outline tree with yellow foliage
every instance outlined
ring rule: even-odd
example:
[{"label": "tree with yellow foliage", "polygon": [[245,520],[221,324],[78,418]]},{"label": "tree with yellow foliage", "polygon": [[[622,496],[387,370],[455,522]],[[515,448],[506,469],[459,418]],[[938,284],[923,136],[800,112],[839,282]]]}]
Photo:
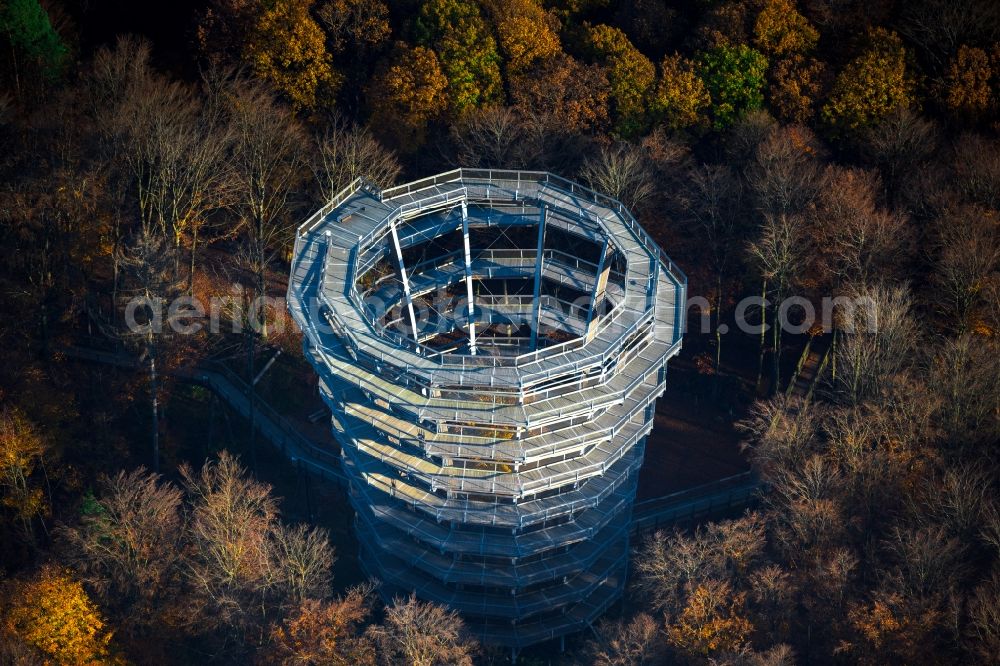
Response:
[{"label": "tree with yellow foliage", "polygon": [[754,40],[757,47],[766,55],[776,57],[796,53],[805,53],[811,51],[818,42],[819,34],[806,18],[797,11],[794,0],[768,0],[754,23]]},{"label": "tree with yellow foliage", "polygon": [[539,60],[552,57],[562,50],[558,34],[560,26],[557,17],[551,12],[544,9],[538,0],[490,0],[485,6],[494,23],[501,53],[506,71],[509,75],[522,72]]},{"label": "tree with yellow foliage", "polygon": [[667,627],[668,640],[674,647],[691,656],[707,657],[716,653],[737,651],[745,645],[753,629],[751,622],[742,616],[745,594],[733,594],[730,583],[709,580],[696,586],[691,592],[684,608],[676,620]]},{"label": "tree with yellow foliage", "polygon": [[795,0],[768,0],[756,19],[753,30],[755,46],[774,62],[770,73],[769,101],[777,116],[786,121],[802,123],[807,121],[813,115],[815,103],[821,92],[825,69],[824,64],[807,54],[815,49],[819,36],[818,32],[803,15],[797,11]]},{"label": "tree with yellow foliage", "polygon": [[42,489],[34,486],[31,478],[35,469],[40,463],[45,450],[44,442],[33,425],[19,409],[7,407],[0,412],[0,488],[2,495],[0,502],[5,507],[11,510],[22,523],[26,536],[31,537],[31,520],[49,511]]},{"label": "tree with yellow foliage", "polygon": [[69,573],[52,566],[46,566],[31,579],[14,583],[7,596],[6,610],[2,618],[2,632],[32,647],[56,663],[76,666],[119,663],[110,653],[109,646],[112,636],[95,604],[91,601],[80,583],[72,578]]},{"label": "tree with yellow foliage", "polygon": [[325,34],[309,13],[314,0],[270,0],[254,18],[243,48],[243,58],[250,66],[255,75],[273,85],[290,100],[296,109],[313,109],[323,95],[333,95],[343,79],[331,66],[331,58],[326,49]]},{"label": "tree with yellow foliage", "polygon": [[908,56],[901,40],[896,33],[879,28],[869,32],[868,47],[845,67],[837,77],[827,104],[821,109],[821,117],[837,133],[850,132],[872,124],[884,118],[897,108],[910,106],[914,101],[914,82],[907,66]]},{"label": "tree with yellow foliage", "polygon": [[590,28],[587,37],[587,46],[596,59],[607,66],[616,132],[627,138],[636,136],[646,129],[649,121],[648,112],[649,97],[655,83],[656,71],[654,64],[633,45],[623,31],[617,28],[602,24]]},{"label": "tree with yellow foliage", "polygon": [[697,76],[694,63],[677,54],[663,58],[660,68],[660,77],[650,104],[650,112],[654,119],[675,131],[705,126],[709,123],[707,113],[711,106],[711,99],[703,81]]},{"label": "tree with yellow foliage", "polygon": [[996,100],[991,85],[994,74],[989,55],[981,49],[962,45],[951,61],[938,88],[938,96],[945,109],[956,119],[967,121],[974,121],[982,117],[995,106]]},{"label": "tree with yellow foliage", "polygon": [[374,131],[404,151],[411,151],[423,144],[428,123],[444,112],[448,104],[447,90],[449,82],[434,51],[422,46],[411,47],[401,42],[378,70],[366,92],[368,103],[372,111],[371,126]]}]

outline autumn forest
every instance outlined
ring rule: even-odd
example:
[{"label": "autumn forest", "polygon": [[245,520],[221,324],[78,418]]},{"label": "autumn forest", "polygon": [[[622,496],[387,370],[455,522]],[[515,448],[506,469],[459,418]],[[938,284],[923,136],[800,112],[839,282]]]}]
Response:
[{"label": "autumn forest", "polygon": [[[511,652],[478,642],[457,613],[412,596],[384,600],[360,571],[345,491],[274,449],[259,426],[265,419],[336,452],[298,332],[282,305],[252,305],[286,292],[294,228],[360,175],[383,187],[461,166],[552,171],[620,199],[689,277],[689,328],[657,414],[660,443],[712,479],[715,451],[760,482],[749,504],[652,530],[633,539],[627,595],[589,632],[527,649],[517,663],[602,665],[991,664],[1000,657],[1000,5],[990,0],[196,0],[131,3],[124,0],[0,0],[0,664],[274,664],[434,666],[511,663]],[[134,297],[216,302],[221,326],[187,333],[130,326]],[[877,314],[877,326],[836,308],[826,326],[778,327],[789,297],[819,308],[830,299],[862,299]],[[681,489],[665,469],[649,469],[639,493],[652,498]],[[219,397],[225,382],[242,388],[244,414]],[[668,429],[684,417],[693,423],[690,441]],[[744,316],[768,330],[748,335],[737,324]],[[815,376],[804,382],[803,365],[816,357]],[[650,445],[646,466],[665,465]]]}]

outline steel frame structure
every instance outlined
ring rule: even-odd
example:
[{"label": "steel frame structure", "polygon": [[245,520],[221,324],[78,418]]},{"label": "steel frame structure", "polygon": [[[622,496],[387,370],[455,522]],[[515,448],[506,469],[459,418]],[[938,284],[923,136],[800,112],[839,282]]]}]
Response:
[{"label": "steel frame structure", "polygon": [[[359,178],[303,224],[296,234],[288,292],[288,309],[303,333],[305,353],[316,369],[339,443],[365,566],[387,598],[405,592],[458,609],[481,639],[517,649],[587,627],[621,595],[625,581],[631,508],[655,401],[664,391],[667,361],[680,350],[685,314],[687,279],[619,202],[550,173],[460,169],[382,191]],[[497,236],[520,231],[526,247],[476,247],[469,238],[482,229]],[[595,262],[545,243],[560,234],[598,258]],[[453,305],[427,301],[434,293],[459,299]],[[503,284],[504,295],[481,294],[488,284]],[[527,294],[507,294],[509,284],[531,286]],[[451,250],[443,244],[461,234],[461,245]]]}]

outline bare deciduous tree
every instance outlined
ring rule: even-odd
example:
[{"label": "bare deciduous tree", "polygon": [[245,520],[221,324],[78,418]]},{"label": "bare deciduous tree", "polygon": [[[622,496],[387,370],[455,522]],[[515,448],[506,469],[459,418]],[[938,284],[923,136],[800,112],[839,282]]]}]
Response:
[{"label": "bare deciduous tree", "polygon": [[[803,217],[785,214],[773,215],[768,214],[756,238],[749,243],[748,250],[749,256],[762,280],[762,294],[771,294],[772,318],[771,328],[772,336],[772,392],[780,389],[780,360],[782,327],[779,320],[783,300],[788,294],[789,289],[801,278],[800,272],[803,268],[810,249],[809,239]],[[763,368],[764,342],[764,330],[762,326],[759,366],[759,376]],[[761,379],[758,375],[758,386]]]},{"label": "bare deciduous tree", "polygon": [[849,403],[856,404],[882,391],[890,378],[906,366],[917,341],[917,328],[911,314],[910,294],[906,287],[889,287],[878,285],[860,287],[851,292],[853,307],[840,312],[840,330],[851,331],[839,336],[834,358],[836,372],[832,380],[835,392]]},{"label": "bare deciduous tree", "polygon": [[749,662],[751,666],[792,666],[797,663],[795,652],[788,644],[780,644],[771,647],[763,652],[757,652],[751,655]]},{"label": "bare deciduous tree", "polygon": [[488,168],[526,168],[537,167],[539,144],[529,138],[530,127],[522,113],[513,107],[491,106],[471,112],[451,128],[450,137],[454,147],[451,158],[457,166]]},{"label": "bare deciduous tree", "polygon": [[290,527],[277,524],[272,529],[271,545],[272,553],[270,557],[272,569],[271,574],[274,584],[282,591],[282,595],[288,603],[301,604],[306,598],[323,599],[329,596],[332,573],[331,568],[335,559],[326,530],[302,525]]},{"label": "bare deciduous tree", "polygon": [[820,250],[829,254],[826,269],[831,273],[836,286],[853,282],[867,284],[899,267],[909,239],[909,229],[906,218],[901,214],[881,208],[877,205],[879,180],[873,173],[859,170],[829,167],[825,176],[826,186],[819,191],[814,226],[818,229]]},{"label": "bare deciduous tree", "polygon": [[628,620],[608,621],[598,626],[595,630],[599,640],[588,642],[587,653],[593,666],[651,666],[662,662],[664,658],[664,631],[662,626],[648,614],[640,613]]},{"label": "bare deciduous tree", "polygon": [[[253,295],[248,308],[249,325],[244,328],[247,358],[247,376],[250,381],[256,376],[256,346],[258,334],[267,338],[267,311],[264,300],[267,295],[267,274],[276,257],[288,247],[292,232],[291,199],[294,188],[300,181],[303,158],[307,143],[305,134],[289,110],[278,102],[273,92],[261,85],[238,80],[233,83],[229,92],[229,113],[234,134],[235,209],[242,229],[241,246],[237,259],[242,268],[253,276]],[[249,417],[251,466],[256,469],[256,414],[255,393],[251,385]]]},{"label": "bare deciduous tree", "polygon": [[966,649],[975,657],[982,660],[986,663],[995,659],[1000,652],[1000,604],[996,603],[1000,595],[1000,572],[994,571],[989,579],[975,589],[972,595],[968,609],[969,621],[966,627]]},{"label": "bare deciduous tree", "polygon": [[764,218],[802,214],[822,186],[821,180],[822,174],[818,157],[821,149],[818,141],[812,131],[802,126],[774,127],[756,147],[754,159],[747,168],[745,174],[758,209]]},{"label": "bare deciduous tree", "polygon": [[939,141],[937,128],[933,122],[923,117],[906,107],[899,107],[865,133],[861,149],[880,168],[889,191],[894,193],[898,191],[904,174],[910,173],[934,154]]},{"label": "bare deciduous tree", "polygon": [[[117,166],[118,182],[140,226],[154,229],[172,240],[177,262],[183,238],[190,240],[190,259],[189,290],[192,282],[199,233],[209,213],[227,203],[231,181],[229,157],[232,136],[222,108],[202,100],[193,87],[170,80],[154,72],[149,63],[149,44],[129,38],[122,38],[114,50],[102,49],[95,58],[93,81],[95,111],[109,157]],[[173,269],[179,274],[179,263]]]},{"label": "bare deciduous tree", "polygon": [[238,629],[249,623],[260,609],[269,580],[270,558],[270,535],[277,519],[277,507],[269,486],[253,480],[232,455],[224,451],[217,462],[206,462],[198,473],[185,465],[180,468],[181,477],[191,505],[188,531],[190,547],[184,558],[182,565],[191,589],[191,623],[202,623],[207,628],[226,626]]},{"label": "bare deciduous tree", "polygon": [[397,598],[392,605],[386,608],[384,624],[370,627],[368,633],[378,647],[379,663],[388,666],[398,666],[404,664],[411,666],[473,666],[473,656],[479,651],[476,641],[467,635],[463,621],[457,613],[431,603],[422,602],[412,596],[406,599]]},{"label": "bare deciduous tree", "polygon": [[715,373],[719,375],[722,357],[722,334],[720,329],[724,287],[731,269],[731,265],[738,254],[735,250],[740,240],[740,230],[742,190],[741,182],[729,167],[715,165],[702,165],[691,170],[684,190],[681,195],[686,213],[708,248],[712,271],[715,277],[714,302],[712,306],[715,317]]},{"label": "bare deciduous tree", "polygon": [[818,423],[815,413],[816,407],[796,397],[786,397],[783,393],[769,400],[755,402],[752,406],[748,417],[737,423],[737,429],[745,433],[748,439],[744,446],[748,449],[755,467],[767,478],[772,471],[797,464],[817,449]]},{"label": "bare deciduous tree", "polygon": [[[180,290],[175,270],[176,251],[172,243],[150,223],[143,223],[136,234],[120,251],[119,263],[130,280],[124,293],[132,297],[126,304],[125,330],[121,334],[128,340],[140,340],[144,359],[148,366],[148,378],[151,413],[152,451],[152,468],[154,472],[159,472],[160,454],[160,370],[157,364],[162,361],[163,344],[169,333],[169,328],[162,320],[163,308]],[[141,320],[134,315],[145,318]]]},{"label": "bare deciduous tree", "polygon": [[288,109],[279,104],[272,92],[258,84],[235,81],[229,95],[229,111],[235,137],[234,164],[237,189],[235,208],[243,226],[243,235],[254,274],[258,296],[266,294],[266,273],[275,257],[284,249],[291,232],[291,196],[301,177],[300,169],[307,145],[305,134]]},{"label": "bare deciduous tree", "polygon": [[726,155],[729,161],[737,165],[744,166],[754,160],[759,145],[777,129],[778,125],[777,121],[764,110],[760,109],[748,112],[733,125],[732,129],[726,139]]},{"label": "bare deciduous tree", "polygon": [[602,147],[599,155],[586,161],[580,172],[580,176],[596,191],[609,195],[631,208],[638,209],[654,195],[656,190],[647,156],[642,149],[627,143],[620,143],[610,147]]},{"label": "bare deciduous tree", "polygon": [[634,560],[635,573],[634,584],[641,595],[650,600],[652,609],[670,614],[679,612],[683,605],[686,587],[715,574],[715,560],[711,551],[713,544],[698,536],[690,537],[678,531],[670,535],[659,530],[641,546]]},{"label": "bare deciduous tree", "polygon": [[988,43],[1000,33],[1000,12],[995,3],[985,0],[969,0],[957,3],[946,0],[917,0],[906,5],[898,24],[900,32],[922,48],[923,52],[940,66],[964,44],[983,42]]},{"label": "bare deciduous tree", "polygon": [[963,134],[956,142],[954,149],[954,160],[952,166],[952,186],[971,202],[993,210],[1000,209],[1000,142],[977,134]]},{"label": "bare deciduous tree", "polygon": [[790,573],[777,564],[769,564],[756,569],[750,577],[749,584],[754,607],[757,616],[755,624],[759,630],[774,638],[782,635],[782,626],[790,622],[795,610],[794,596],[798,591]]},{"label": "bare deciduous tree", "polygon": [[759,513],[751,512],[740,518],[709,523],[705,528],[705,537],[715,544],[713,551],[719,563],[719,568],[727,572],[730,578],[738,582],[745,580],[750,570],[758,564],[763,555],[766,544],[765,523]]},{"label": "bare deciduous tree", "polygon": [[329,123],[322,134],[316,137],[316,156],[312,169],[324,201],[329,201],[358,177],[365,177],[379,187],[386,188],[393,184],[402,169],[394,153],[381,145],[366,128],[354,126],[345,118],[338,116]]},{"label": "bare deciduous tree", "polygon": [[1000,225],[995,212],[976,206],[965,206],[948,214],[937,221],[937,258],[933,279],[941,294],[940,303],[946,316],[952,320],[952,326],[962,333],[976,323],[972,319],[980,305],[984,288],[1000,267]]},{"label": "bare deciduous tree", "polygon": [[944,470],[939,488],[934,488],[925,499],[926,513],[917,514],[937,521],[948,530],[950,534],[961,539],[962,543],[971,544],[995,507],[993,488],[995,473],[991,473],[980,464],[959,463]]},{"label": "bare deciduous tree", "polygon": [[1000,366],[996,361],[1000,352],[996,344],[988,339],[970,334],[966,334],[947,340],[938,348],[931,362],[928,384],[941,402],[939,422],[948,443],[959,448],[975,445],[987,445],[996,441],[1000,433],[1000,396],[995,388],[1000,384]]},{"label": "bare deciduous tree", "polygon": [[157,618],[157,600],[167,594],[171,576],[180,553],[183,530],[181,513],[182,491],[157,475],[140,468],[131,472],[122,471],[113,477],[101,478],[98,496],[82,515],[78,525],[62,526],[59,533],[65,542],[69,558],[86,582],[99,593],[106,607],[115,609],[127,628],[146,626]]},{"label": "bare deciduous tree", "polygon": [[956,537],[950,536],[941,525],[912,529],[895,527],[883,544],[894,564],[883,574],[888,581],[887,587],[923,605],[936,605],[941,603],[960,583],[966,571],[963,559],[964,547]]},{"label": "bare deciduous tree", "polygon": [[739,581],[747,577],[749,571],[762,557],[765,544],[764,524],[759,514],[750,513],[741,518],[709,524],[690,535],[677,531],[670,535],[659,531],[646,541],[639,550],[634,561],[636,575],[634,583],[640,594],[649,599],[653,609],[671,615],[680,612],[691,589],[710,579],[728,579]]},{"label": "bare deciduous tree", "polygon": [[778,470],[774,477],[773,491],[768,498],[768,504],[774,508],[777,520],[776,538],[790,560],[795,561],[806,556],[808,552],[823,552],[829,547],[842,541],[844,527],[844,512],[840,501],[844,479],[842,474],[835,464],[820,455],[813,455],[797,467]]}]

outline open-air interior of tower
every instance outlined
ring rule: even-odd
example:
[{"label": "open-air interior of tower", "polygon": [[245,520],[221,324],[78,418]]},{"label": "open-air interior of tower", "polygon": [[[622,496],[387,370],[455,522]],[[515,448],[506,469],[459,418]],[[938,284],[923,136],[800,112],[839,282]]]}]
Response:
[{"label": "open-air interior of tower", "polygon": [[288,297],[290,312],[303,331],[306,356],[315,367],[341,449],[363,564],[387,598],[411,594],[456,609],[482,641],[515,649],[585,629],[622,595],[626,579],[631,511],[646,438],[653,425],[654,400],[663,393],[668,360],[680,350],[687,279],[619,202],[549,173],[460,169],[382,191],[359,178],[301,226],[296,235]]}]

